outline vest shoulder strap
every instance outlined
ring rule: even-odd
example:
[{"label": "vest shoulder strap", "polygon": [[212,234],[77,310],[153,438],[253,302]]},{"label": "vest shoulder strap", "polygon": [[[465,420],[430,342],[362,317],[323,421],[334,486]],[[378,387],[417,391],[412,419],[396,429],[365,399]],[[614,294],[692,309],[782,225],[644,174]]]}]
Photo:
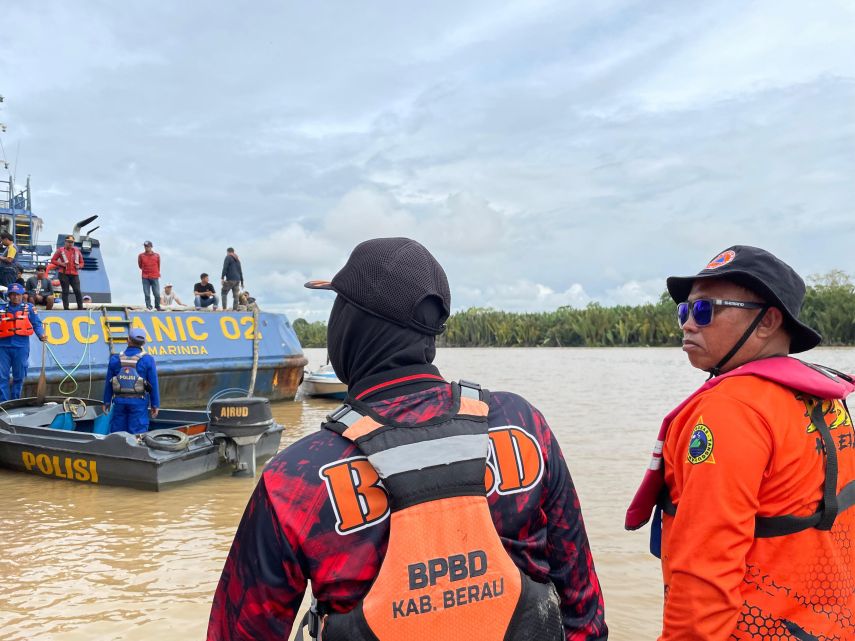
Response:
[{"label": "vest shoulder strap", "polygon": [[[359,438],[385,426],[347,402],[337,408],[327,416],[322,428],[328,429],[354,442]],[[455,396],[459,396],[460,404],[458,412],[458,416],[467,416],[486,417],[489,405],[490,391],[471,381],[462,379],[457,383],[452,383],[453,392]]]},{"label": "vest shoulder strap", "polygon": [[362,419],[372,419],[346,403],[341,405],[328,415],[325,421],[322,425],[323,428],[333,431],[349,440],[355,441],[354,431],[347,431]]},{"label": "vest shoulder strap", "polygon": [[478,384],[464,379],[460,379],[459,383],[461,396],[478,400],[482,400],[481,397],[482,387]]},{"label": "vest shoulder strap", "polygon": [[130,364],[134,364],[138,363],[142,356],[142,352],[132,356],[127,355],[124,350],[119,356],[121,365]]}]

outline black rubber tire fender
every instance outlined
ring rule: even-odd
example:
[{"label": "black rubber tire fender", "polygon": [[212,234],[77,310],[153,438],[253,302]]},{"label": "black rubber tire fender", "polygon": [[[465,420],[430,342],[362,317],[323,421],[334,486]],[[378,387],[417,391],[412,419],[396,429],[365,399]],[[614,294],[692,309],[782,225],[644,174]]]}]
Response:
[{"label": "black rubber tire fender", "polygon": [[147,446],[153,449],[175,452],[185,450],[188,446],[189,442],[189,438],[187,434],[180,431],[169,429],[159,429],[144,433],[144,441]]}]

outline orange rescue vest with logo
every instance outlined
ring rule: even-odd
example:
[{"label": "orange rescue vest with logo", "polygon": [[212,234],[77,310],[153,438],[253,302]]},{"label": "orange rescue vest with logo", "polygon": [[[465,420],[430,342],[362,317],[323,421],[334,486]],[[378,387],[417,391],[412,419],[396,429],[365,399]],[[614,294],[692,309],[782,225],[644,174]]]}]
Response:
[{"label": "orange rescue vest with logo", "polygon": [[14,336],[29,336],[34,333],[34,329],[29,319],[28,310],[25,305],[24,308],[16,312],[9,312],[7,308],[0,312],[0,338],[8,338]]},{"label": "orange rescue vest with logo", "polygon": [[665,586],[665,613],[662,640],[693,639],[740,641],[855,639],[855,486],[855,430],[844,399],[823,399],[757,376],[734,376],[692,398],[672,419],[663,448],[665,491],[662,497],[662,561]]},{"label": "orange rescue vest with logo", "polygon": [[388,547],[376,580],[363,600],[350,613],[325,615],[320,638],[326,641],[563,641],[564,635],[557,593],[551,584],[538,583],[522,573],[505,550],[491,517],[485,491],[485,475],[489,444],[487,422],[489,393],[472,383],[452,383],[454,399],[452,416],[408,426],[382,422],[382,418],[363,404],[345,405],[331,415],[324,426],[356,444],[376,471],[390,497],[391,517]]}]

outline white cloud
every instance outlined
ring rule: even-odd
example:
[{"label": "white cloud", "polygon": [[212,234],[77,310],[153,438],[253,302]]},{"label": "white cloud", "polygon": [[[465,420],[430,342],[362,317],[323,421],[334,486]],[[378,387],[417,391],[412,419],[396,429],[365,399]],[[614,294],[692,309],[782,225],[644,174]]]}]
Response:
[{"label": "white cloud", "polygon": [[99,213],[99,232],[116,300],[141,300],[135,256],[148,236],[164,257],[164,273],[184,295],[204,270],[218,278],[226,246],[234,245],[243,260],[249,288],[267,308],[323,319],[332,300],[301,288],[304,280],[334,275],[357,242],[375,236],[410,235],[428,246],[449,272],[455,308],[490,305],[519,310],[656,300],[664,287],[663,274],[691,273],[724,247],[739,242],[765,246],[806,274],[844,267],[853,243],[855,58],[855,9],[843,1],[805,7],[795,2],[644,3],[515,2],[498,8],[484,1],[362,5],[263,4],[251,13],[226,3],[155,5],[136,1],[87,9],[54,0],[34,11],[24,0],[14,0],[3,12],[15,25],[0,42],[5,150],[13,156],[21,145],[17,176],[32,174],[36,212],[46,220],[43,238],[51,240],[93,211]]},{"label": "white cloud", "polygon": [[416,222],[414,216],[408,211],[400,206],[390,194],[373,188],[358,188],[345,195],[324,219],[324,232],[334,238],[355,244],[365,239],[380,236],[411,236]]},{"label": "white cloud", "polygon": [[580,284],[574,283],[562,291],[555,291],[550,287],[524,279],[518,279],[512,282],[505,282],[489,285],[482,289],[462,287],[453,296],[453,303],[456,310],[472,307],[485,307],[520,312],[531,312],[553,310],[561,306],[584,307],[592,300]]},{"label": "white cloud", "polygon": [[685,108],[708,100],[717,100],[811,82],[820,77],[852,77],[855,56],[855,6],[845,1],[823,3],[820,11],[807,10],[803,3],[792,0],[764,0],[748,4],[735,3],[730,6],[738,10],[737,16],[719,11],[720,7],[709,5],[703,22],[693,22],[679,34],[686,39],[679,56],[670,56],[639,84],[637,95],[648,108]]},{"label": "white cloud", "polygon": [[606,302],[611,304],[622,305],[636,305],[657,302],[665,289],[664,282],[665,278],[657,278],[640,282],[635,280],[629,281],[617,287],[607,290],[606,295]]}]

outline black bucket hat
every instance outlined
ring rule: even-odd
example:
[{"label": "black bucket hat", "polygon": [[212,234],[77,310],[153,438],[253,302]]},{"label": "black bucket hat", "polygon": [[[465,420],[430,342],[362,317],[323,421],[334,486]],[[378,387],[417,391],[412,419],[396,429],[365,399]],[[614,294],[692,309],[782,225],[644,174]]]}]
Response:
[{"label": "black bucket hat", "polygon": [[669,277],[666,282],[668,291],[674,301],[679,303],[687,300],[693,284],[696,280],[718,278],[728,280],[744,287],[762,297],[765,302],[781,310],[785,318],[785,325],[791,336],[790,353],[799,353],[817,346],[822,340],[821,335],[798,318],[804,300],[805,284],[802,278],[788,265],[766,250],[751,246],[735,245],[718,254],[697,275],[682,277]]},{"label": "black bucket hat", "polygon": [[[409,327],[423,334],[438,335],[445,330],[444,322],[450,314],[450,291],[446,275],[442,267],[424,246],[410,238],[391,238],[380,238],[364,241],[355,247],[343,268],[329,281],[311,281],[305,284],[306,288],[332,290],[352,304],[366,312],[404,327]],[[437,327],[429,326],[417,320],[415,316],[416,310],[423,301],[431,297],[436,298],[441,304],[443,311]]]}]

